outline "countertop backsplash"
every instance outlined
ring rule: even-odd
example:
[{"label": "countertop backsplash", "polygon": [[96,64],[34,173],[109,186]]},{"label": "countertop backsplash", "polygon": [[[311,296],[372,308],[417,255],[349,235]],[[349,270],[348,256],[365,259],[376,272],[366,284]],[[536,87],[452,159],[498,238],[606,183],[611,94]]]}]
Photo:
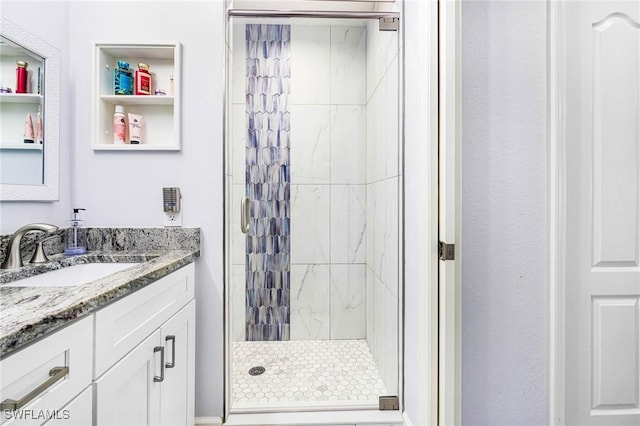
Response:
[{"label": "countertop backsplash", "polygon": [[[200,250],[200,228],[181,228],[87,228],[87,252],[95,251],[108,252],[136,250]],[[21,252],[25,266],[33,255],[37,244],[41,239],[56,235],[60,237],[50,239],[43,243],[45,252],[48,256],[64,253],[64,227],[51,234],[45,234],[41,232],[31,232],[24,235],[21,242]],[[12,234],[0,236],[0,262],[3,262],[7,254],[8,244]]]}]

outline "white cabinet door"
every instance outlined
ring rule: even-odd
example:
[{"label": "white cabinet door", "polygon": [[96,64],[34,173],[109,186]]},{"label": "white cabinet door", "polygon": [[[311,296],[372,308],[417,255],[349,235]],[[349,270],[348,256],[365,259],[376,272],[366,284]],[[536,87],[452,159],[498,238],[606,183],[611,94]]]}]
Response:
[{"label": "white cabinet door", "polygon": [[629,1],[565,2],[566,107],[566,306],[565,421],[566,425],[640,425],[640,99],[640,0]]},{"label": "white cabinet door", "polygon": [[160,425],[165,426],[177,426],[192,425],[194,421],[194,405],[195,323],[195,301],[193,300],[178,312],[161,327],[162,341],[165,347],[165,363],[164,380],[161,387],[161,410]]},{"label": "white cabinet door", "polygon": [[162,375],[160,330],[157,330],[137,346],[96,381],[95,389],[96,393],[95,400],[97,426],[135,426],[158,425],[160,413],[160,392],[161,382],[154,380]]},{"label": "white cabinet door", "polygon": [[47,426],[87,426],[91,425],[93,421],[92,417],[93,391],[93,387],[89,386],[79,395],[68,404],[60,410],[57,411],[57,416],[44,424]]}]

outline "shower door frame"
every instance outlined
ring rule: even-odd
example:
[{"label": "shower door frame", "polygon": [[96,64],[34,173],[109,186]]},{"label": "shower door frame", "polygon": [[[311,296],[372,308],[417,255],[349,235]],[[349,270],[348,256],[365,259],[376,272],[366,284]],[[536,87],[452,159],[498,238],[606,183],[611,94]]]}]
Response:
[{"label": "shower door frame", "polygon": [[[231,166],[231,139],[229,135],[230,121],[229,112],[231,108],[231,91],[230,60],[227,47],[225,48],[224,67],[224,145],[225,168],[224,173],[225,196],[224,207],[224,292],[223,296],[224,318],[224,419],[232,413],[232,355],[231,351],[232,341],[231,317],[230,313],[231,295],[231,255],[227,249],[231,239],[231,215],[232,209],[230,203],[233,198],[231,193],[232,183],[227,173]],[[404,244],[404,160],[399,163],[401,174],[398,196],[399,206],[398,226],[400,231],[398,236],[399,242],[398,255],[399,261],[398,302],[398,336],[397,349],[398,353],[397,374],[399,413],[403,414],[404,406],[403,394],[404,352]],[[296,11],[292,10],[282,11],[261,11],[234,9],[228,9],[225,14],[225,42],[229,41],[232,28],[230,21],[232,17],[283,18],[336,18],[359,19],[402,18],[399,12],[341,12]],[[404,159],[404,113],[403,68],[404,60],[402,24],[398,30],[399,59],[398,110],[399,125],[398,130],[398,156]],[[341,406],[336,405],[312,409],[318,413],[325,411],[350,411],[356,409],[347,405]],[[253,409],[240,411],[244,413],[272,412],[272,410]],[[299,412],[301,408],[281,408],[277,412]]]}]

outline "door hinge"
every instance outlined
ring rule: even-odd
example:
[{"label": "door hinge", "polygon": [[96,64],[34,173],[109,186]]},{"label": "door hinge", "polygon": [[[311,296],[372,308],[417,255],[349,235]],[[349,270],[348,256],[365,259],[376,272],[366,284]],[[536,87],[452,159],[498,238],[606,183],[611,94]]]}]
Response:
[{"label": "door hinge", "polygon": [[391,17],[380,17],[379,20],[379,31],[398,31],[399,27],[399,18]]},{"label": "door hinge", "polygon": [[397,396],[380,396],[379,399],[379,410],[399,410],[399,401]]},{"label": "door hinge", "polygon": [[438,249],[439,255],[439,259],[444,261],[449,260],[455,260],[455,244],[448,244],[441,241],[439,241]]}]

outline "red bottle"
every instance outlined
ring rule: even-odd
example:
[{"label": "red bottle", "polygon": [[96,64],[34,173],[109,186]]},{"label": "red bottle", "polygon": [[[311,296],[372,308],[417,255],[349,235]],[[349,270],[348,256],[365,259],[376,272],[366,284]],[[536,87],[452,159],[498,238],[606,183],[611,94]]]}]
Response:
[{"label": "red bottle", "polygon": [[151,75],[149,71],[149,65],[142,63],[138,63],[138,70],[135,71],[135,95],[151,95]]},{"label": "red bottle", "polygon": [[21,61],[16,61],[17,66],[16,71],[16,88],[15,93],[27,93],[27,85],[28,75],[27,66],[28,66],[27,62]]}]

